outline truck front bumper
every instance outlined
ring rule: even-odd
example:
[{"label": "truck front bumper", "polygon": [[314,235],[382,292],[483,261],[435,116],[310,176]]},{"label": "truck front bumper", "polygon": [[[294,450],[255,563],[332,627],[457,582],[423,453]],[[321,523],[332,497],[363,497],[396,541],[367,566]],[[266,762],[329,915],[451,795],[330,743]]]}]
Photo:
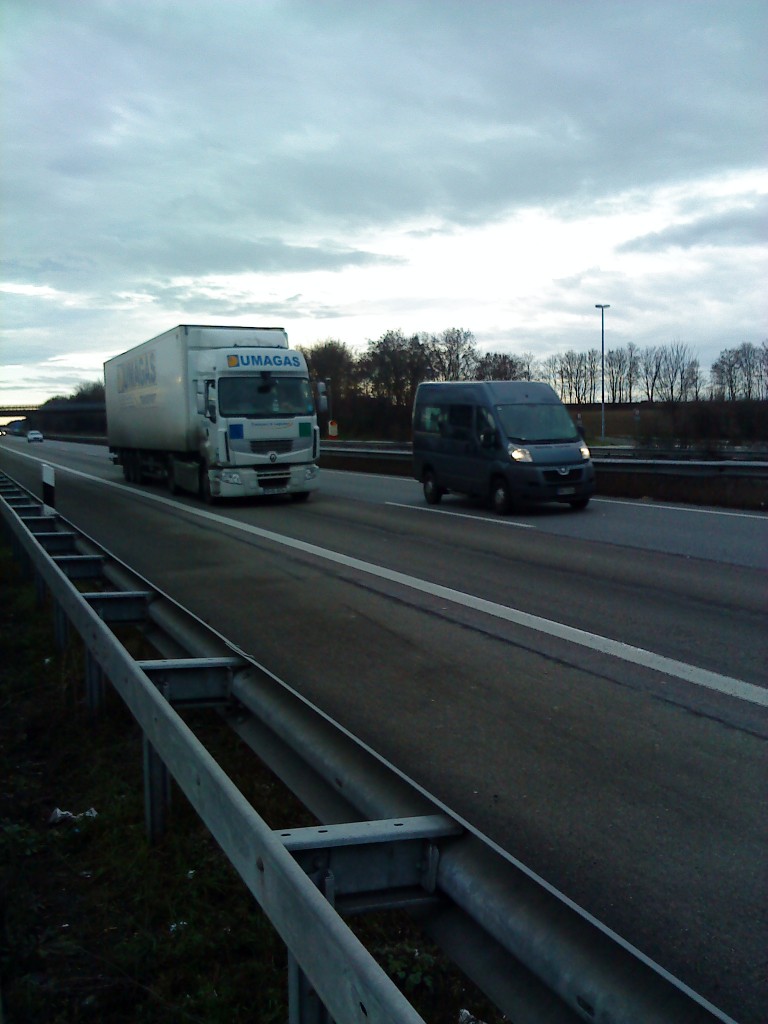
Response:
[{"label": "truck front bumper", "polygon": [[319,468],[314,464],[303,464],[296,466],[257,468],[251,467],[215,468],[209,470],[211,493],[214,497],[229,498],[304,493],[316,490],[319,486]]}]

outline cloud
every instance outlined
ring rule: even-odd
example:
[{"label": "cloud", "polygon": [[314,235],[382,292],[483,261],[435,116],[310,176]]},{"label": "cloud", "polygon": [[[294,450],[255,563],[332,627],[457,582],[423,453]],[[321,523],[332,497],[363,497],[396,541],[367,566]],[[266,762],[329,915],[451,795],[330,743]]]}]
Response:
[{"label": "cloud", "polygon": [[[548,303],[567,348],[574,336],[574,310],[616,296],[648,335],[668,329],[673,300],[693,309],[720,288],[721,249],[745,249],[743,295],[757,293],[765,204],[759,189],[731,184],[763,168],[767,8],[756,0],[675,4],[654,0],[607,4],[602,0],[474,0],[392,0],[363,4],[355,0],[192,0],[182,5],[165,0],[91,0],[63,7],[59,0],[7,0],[0,56],[3,93],[3,281],[17,288],[4,291],[0,363],[20,365],[58,347],[120,347],[188,318],[289,317],[302,342],[335,329],[358,343],[390,327],[440,330],[449,318],[490,337],[514,336],[525,316],[527,347],[551,345],[558,332],[530,310],[535,301]],[[764,336],[763,306],[750,299],[745,329]],[[672,264],[667,256],[683,251],[697,258]],[[726,318],[709,330],[730,331],[735,320]]]},{"label": "cloud", "polygon": [[766,226],[768,222],[768,196],[759,196],[749,205],[727,210],[710,216],[703,216],[684,223],[671,225],[660,231],[631,239],[619,247],[619,252],[634,253],[646,253],[661,252],[674,248],[690,249],[697,246],[720,247],[743,247],[764,246],[766,241]]}]

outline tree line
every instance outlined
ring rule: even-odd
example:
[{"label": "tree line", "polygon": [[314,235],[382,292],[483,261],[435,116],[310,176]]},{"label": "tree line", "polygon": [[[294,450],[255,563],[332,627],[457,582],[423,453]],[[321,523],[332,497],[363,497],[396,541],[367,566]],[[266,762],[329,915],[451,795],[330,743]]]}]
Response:
[{"label": "tree line", "polygon": [[658,402],[765,400],[768,396],[768,339],[759,346],[749,342],[722,352],[706,373],[690,346],[680,341],[642,348],[631,343],[624,347],[605,350],[605,375],[602,379],[602,350],[570,351],[538,359],[531,353],[481,353],[471,330],[450,327],[439,334],[421,333],[406,336],[401,330],[388,330],[380,338],[368,341],[366,349],[358,354],[342,341],[329,339],[302,349],[314,380],[330,382],[332,399],[344,402],[356,396],[385,400],[397,408],[411,408],[417,384],[424,380],[542,380],[552,385],[564,402],[574,404],[593,404],[604,400],[609,403]]},{"label": "tree line", "polygon": [[[538,360],[532,352],[481,354],[471,330],[451,327],[438,334],[423,333],[408,335],[399,330],[389,330],[357,352],[341,340],[327,339],[302,349],[314,382],[327,381],[330,406],[326,417],[342,421],[344,435],[403,439],[410,434],[410,414],[417,385],[424,380],[543,380],[551,384],[567,405],[598,405],[602,399],[601,351],[595,348],[583,354],[572,350]],[[768,340],[759,346],[749,343],[721,352],[706,375],[691,347],[678,341],[669,344],[642,348],[633,345],[605,350],[605,402],[618,409],[634,402],[692,410],[686,421],[694,422],[696,436],[738,436],[755,439],[764,436],[764,403],[768,396]],[[29,418],[29,424],[47,431],[98,434],[105,432],[104,385],[100,381],[81,384],[72,395],[52,398]],[[733,411],[730,417],[714,408],[720,405]],[[682,430],[678,416],[673,427],[677,434]]]}]

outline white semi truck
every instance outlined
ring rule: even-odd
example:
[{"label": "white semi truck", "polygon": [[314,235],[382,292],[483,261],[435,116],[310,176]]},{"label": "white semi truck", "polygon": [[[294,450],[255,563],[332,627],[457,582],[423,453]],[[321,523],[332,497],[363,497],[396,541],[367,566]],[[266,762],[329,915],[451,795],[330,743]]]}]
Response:
[{"label": "white semi truck", "polygon": [[110,457],[122,467],[126,481],[137,483],[150,478],[166,480],[171,493],[186,489],[210,502],[218,498],[287,494],[297,501],[305,500],[318,486],[319,429],[306,362],[302,354],[289,348],[286,332],[281,328],[263,328],[181,325],[110,359],[104,365],[107,429]]}]

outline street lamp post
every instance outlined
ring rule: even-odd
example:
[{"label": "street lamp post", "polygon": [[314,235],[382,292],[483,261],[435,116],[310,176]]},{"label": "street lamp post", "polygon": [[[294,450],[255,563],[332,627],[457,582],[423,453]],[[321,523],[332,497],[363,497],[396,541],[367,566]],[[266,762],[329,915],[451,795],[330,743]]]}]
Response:
[{"label": "street lamp post", "polygon": [[604,324],[605,309],[610,308],[610,304],[595,304],[595,308],[601,309],[601,438],[605,441],[605,392],[604,383],[605,361],[605,348],[604,339],[605,335]]}]

